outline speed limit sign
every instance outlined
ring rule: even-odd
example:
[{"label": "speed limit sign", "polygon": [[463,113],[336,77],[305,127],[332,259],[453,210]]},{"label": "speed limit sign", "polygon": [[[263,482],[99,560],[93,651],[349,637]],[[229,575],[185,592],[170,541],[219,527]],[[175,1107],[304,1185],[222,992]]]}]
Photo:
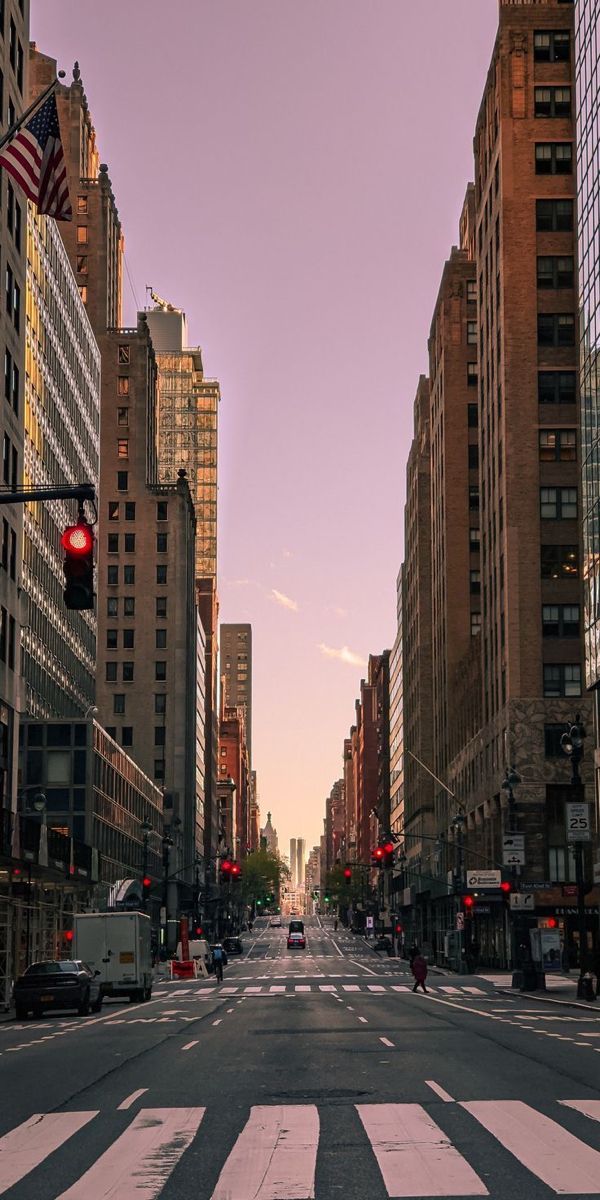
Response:
[{"label": "speed limit sign", "polygon": [[590,841],[591,837],[590,818],[590,807],[588,802],[567,802],[565,807],[566,809],[566,829],[568,842],[577,842]]}]

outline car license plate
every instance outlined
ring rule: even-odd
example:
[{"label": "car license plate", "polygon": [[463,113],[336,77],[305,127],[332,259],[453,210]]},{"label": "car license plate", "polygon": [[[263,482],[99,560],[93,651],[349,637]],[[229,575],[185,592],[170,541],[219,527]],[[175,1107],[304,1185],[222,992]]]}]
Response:
[{"label": "car license plate", "polygon": [[42,1002],[51,1002],[55,999],[53,994],[46,994],[39,997]]}]

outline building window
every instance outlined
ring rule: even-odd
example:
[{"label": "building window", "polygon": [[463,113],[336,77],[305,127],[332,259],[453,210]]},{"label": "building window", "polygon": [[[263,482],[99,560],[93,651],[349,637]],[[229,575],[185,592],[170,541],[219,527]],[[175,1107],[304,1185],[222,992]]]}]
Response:
[{"label": "building window", "polygon": [[535,87],[535,116],[539,118],[567,118],[571,116],[571,87]]},{"label": "building window", "polygon": [[467,407],[468,419],[468,428],[478,428],[478,405],[475,403],[469,403]]},{"label": "building window", "polygon": [[164,779],[165,767],[164,760],[160,759],[154,761],[154,778],[158,780]]},{"label": "building window", "polygon": [[167,644],[167,629],[156,629],[155,634],[155,644],[157,649],[162,649],[166,648]]},{"label": "building window", "polygon": [[118,386],[117,390],[119,396],[128,396],[130,389],[130,382],[128,376],[118,376]]},{"label": "building window", "polygon": [[544,753],[546,758],[555,757],[565,757],[560,740],[566,731],[566,727],[564,723],[562,724],[549,724],[544,726]]},{"label": "building window", "polygon": [[117,455],[119,459],[128,459],[129,455],[129,440],[126,438],[121,438],[117,440]]},{"label": "building window", "polygon": [[477,303],[477,284],[476,280],[467,280],[467,303]]},{"label": "building window", "polygon": [[537,283],[538,289],[550,289],[573,288],[574,280],[574,261],[572,256],[537,256]]},{"label": "building window", "polygon": [[536,174],[572,174],[572,142],[552,142],[550,143],[536,143],[535,150],[535,166]]},{"label": "building window", "polygon": [[125,502],[124,509],[124,516],[126,521],[134,521],[136,513],[136,502]]},{"label": "building window", "polygon": [[469,362],[467,365],[467,385],[476,387],[478,383],[478,366],[476,362]]},{"label": "building window", "polygon": [[155,681],[166,681],[166,661],[155,661]]},{"label": "building window", "polygon": [[578,637],[580,632],[580,610],[579,605],[542,605],[542,631],[544,637]]},{"label": "building window", "polygon": [[556,232],[560,231],[569,232],[573,230],[573,201],[569,199],[558,200],[538,199],[536,203],[536,229],[540,232]]},{"label": "building window", "polygon": [[113,696],[113,712],[117,715],[121,715],[125,713],[125,709],[126,699],[125,694],[119,694],[115,693]]},{"label": "building window", "polygon": [[87,285],[83,285],[79,284],[78,289],[79,293],[82,303],[87,304],[88,296],[88,292]]},{"label": "building window", "polygon": [[118,598],[112,596],[107,598],[107,618],[114,618],[118,617]]},{"label": "building window", "polygon": [[117,421],[118,425],[125,426],[129,425],[129,407],[117,407]]},{"label": "building window", "polygon": [[477,321],[475,320],[467,320],[467,344],[472,345],[477,345],[478,338]]},{"label": "building window", "polygon": [[123,682],[134,682],[134,663],[130,661],[124,661],[122,664],[122,676]]},{"label": "building window", "polygon": [[128,727],[122,726],[121,745],[124,747],[131,747],[133,744],[133,727]]},{"label": "building window", "polygon": [[165,745],[165,737],[166,731],[164,725],[154,727],[154,746],[161,747]]},{"label": "building window", "polygon": [[541,545],[541,578],[546,579],[555,579],[577,578],[579,574],[579,551],[577,545],[552,545]]},{"label": "building window", "polygon": [[119,344],[118,349],[118,365],[130,365],[130,344]]},{"label": "building window", "polygon": [[135,586],[135,566],[131,565],[125,565],[123,571],[124,569],[124,584],[127,586]]},{"label": "building window", "polygon": [[168,533],[158,533],[156,536],[156,549],[157,553],[167,553],[168,537]]},{"label": "building window", "polygon": [[109,565],[107,569],[107,582],[108,586],[118,586],[118,576],[119,570],[118,566],[114,565],[115,566]]},{"label": "building window", "polygon": [[563,883],[576,880],[576,866],[575,851],[573,846],[560,845],[548,848],[548,880],[553,883]]},{"label": "building window", "polygon": [[118,521],[119,517],[119,502],[112,501],[108,503],[108,521]]},{"label": "building window", "polygon": [[105,667],[105,676],[106,682],[117,682],[117,662],[106,662]]},{"label": "building window", "polygon": [[87,225],[77,225],[77,231],[76,236],[77,244],[81,246],[88,246],[88,229]]},{"label": "building window", "polygon": [[544,682],[544,697],[576,697],[581,695],[581,668],[579,664],[544,664],[543,670]]},{"label": "building window", "polygon": [[125,553],[135,553],[135,541],[136,537],[135,533],[125,533],[124,538],[124,547]]},{"label": "building window", "polygon": [[469,470],[477,470],[479,465],[479,456],[478,445],[472,443],[468,445],[468,466]]},{"label": "building window", "polygon": [[473,612],[471,615],[471,636],[476,636],[481,633],[482,619],[481,613],[477,612]]},{"label": "building window", "polygon": [[158,564],[156,568],[156,585],[167,585],[167,564]]},{"label": "building window", "polygon": [[119,550],[119,535],[112,533],[107,535],[107,550],[109,554],[117,554]]},{"label": "building window", "polygon": [[539,431],[539,453],[540,461],[545,462],[561,461],[566,462],[576,461],[577,455],[576,429],[544,429]]},{"label": "building window", "polygon": [[128,491],[128,471],[118,471],[117,474],[117,491]]},{"label": "building window", "polygon": [[134,649],[135,635],[135,630],[131,628],[123,629],[123,649]]},{"label": "building window", "polygon": [[470,590],[471,594],[479,595],[481,591],[481,578],[479,570],[471,570],[469,574],[470,580]]},{"label": "building window", "polygon": [[159,694],[155,694],[154,699],[154,710],[156,714],[164,714],[166,711],[166,695],[163,693]]},{"label": "building window", "polygon": [[156,617],[166,618],[167,614],[167,597],[156,597]]},{"label": "building window", "polygon": [[573,404],[576,399],[576,374],[573,370],[566,372],[538,372],[538,403]]},{"label": "building window", "polygon": [[133,617],[135,614],[135,597],[124,597],[123,601],[124,609],[124,617]]},{"label": "building window", "polygon": [[167,521],[168,517],[168,501],[158,501],[156,507],[156,517],[157,521]]},{"label": "building window", "polygon": [[577,519],[577,488],[573,487],[569,488],[543,487],[540,491],[540,518],[545,519],[557,520],[564,519]]},{"label": "building window", "polygon": [[570,31],[543,31],[534,32],[534,59],[538,62],[562,62],[569,61],[570,55]]},{"label": "building window", "polygon": [[115,629],[108,629],[106,635],[106,648],[109,650],[115,650],[118,648],[117,643],[117,637],[118,631]]},{"label": "building window", "polygon": [[477,485],[469,485],[469,509],[472,511],[479,511],[479,489]]},{"label": "building window", "polygon": [[471,527],[469,531],[469,546],[470,552],[475,553],[480,550],[480,532],[479,528]]},{"label": "building window", "polygon": [[538,313],[537,321],[538,327],[538,346],[575,346],[575,317],[571,314],[560,314]]},{"label": "building window", "polygon": [[78,215],[87,215],[88,211],[88,199],[87,195],[78,195],[76,205],[76,211]]}]

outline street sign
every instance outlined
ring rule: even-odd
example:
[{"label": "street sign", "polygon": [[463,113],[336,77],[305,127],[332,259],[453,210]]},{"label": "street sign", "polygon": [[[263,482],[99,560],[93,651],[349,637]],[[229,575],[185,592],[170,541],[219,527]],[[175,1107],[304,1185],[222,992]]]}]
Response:
[{"label": "street sign", "polygon": [[456,931],[464,931],[464,913],[460,912],[456,914]]},{"label": "street sign", "polygon": [[369,929],[373,929],[374,927],[374,920],[373,916],[368,915],[366,918],[366,928]]},{"label": "street sign", "polygon": [[501,882],[501,870],[488,870],[486,871],[467,871],[466,881],[468,889],[491,889],[500,888]]},{"label": "street sign", "polygon": [[521,866],[525,865],[525,838],[523,834],[505,834],[502,839],[503,864],[506,866]]},{"label": "street sign", "polygon": [[588,802],[567,802],[565,806],[566,816],[567,842],[586,842],[591,840],[590,814],[590,807]]},{"label": "street sign", "polygon": [[512,893],[510,896],[510,907],[514,910],[534,910],[534,897],[533,893]]}]

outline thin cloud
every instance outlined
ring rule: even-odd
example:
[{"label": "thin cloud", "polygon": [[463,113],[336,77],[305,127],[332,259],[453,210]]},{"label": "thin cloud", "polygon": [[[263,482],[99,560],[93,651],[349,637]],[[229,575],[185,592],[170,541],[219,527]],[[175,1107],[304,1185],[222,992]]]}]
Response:
[{"label": "thin cloud", "polygon": [[363,667],[367,665],[365,660],[358,654],[354,652],[345,646],[339,649],[328,646],[323,643],[319,643],[318,648],[325,657],[336,659],[350,665]]},{"label": "thin cloud", "polygon": [[325,611],[331,613],[337,617],[341,619],[348,617],[348,610],[340,606],[330,605]]},{"label": "thin cloud", "polygon": [[283,607],[291,611],[298,612],[299,608],[297,602],[279,591],[273,588],[270,594],[277,603]]}]

